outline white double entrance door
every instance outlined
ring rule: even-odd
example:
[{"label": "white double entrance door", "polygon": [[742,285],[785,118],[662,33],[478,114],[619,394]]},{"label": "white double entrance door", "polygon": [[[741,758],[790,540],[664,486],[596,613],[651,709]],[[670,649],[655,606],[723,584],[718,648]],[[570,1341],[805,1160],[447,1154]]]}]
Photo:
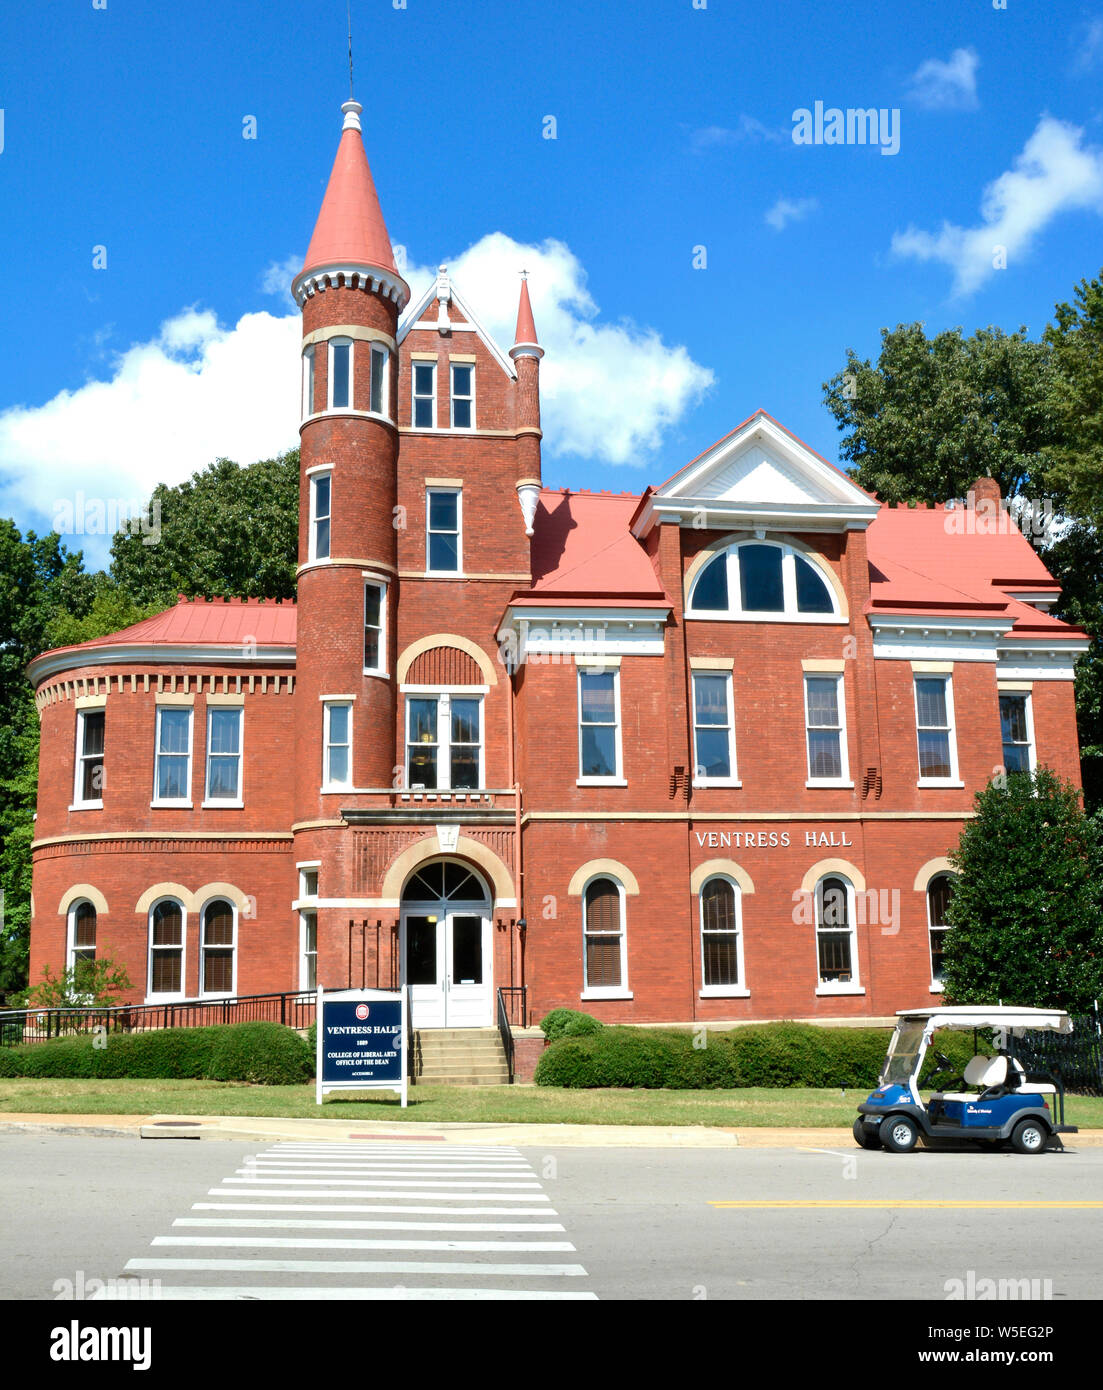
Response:
[{"label": "white double entrance door", "polygon": [[485,903],[440,902],[411,904],[402,912],[402,979],[409,987],[413,1028],[442,1028],[487,1027],[493,1025],[491,918]]}]

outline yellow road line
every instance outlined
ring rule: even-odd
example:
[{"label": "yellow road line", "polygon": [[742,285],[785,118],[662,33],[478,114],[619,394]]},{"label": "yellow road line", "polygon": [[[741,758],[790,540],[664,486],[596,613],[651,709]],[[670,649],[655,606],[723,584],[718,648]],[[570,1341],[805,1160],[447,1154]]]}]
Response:
[{"label": "yellow road line", "polygon": [[884,1198],[880,1199],[844,1199],[830,1200],[782,1199],[726,1200],[709,1201],[708,1205],[719,1208],[762,1209],[897,1209],[1027,1209],[1050,1210],[1077,1209],[1103,1209],[1103,1201],[1054,1200],[1050,1201],[979,1199],[975,1200],[909,1199]]}]

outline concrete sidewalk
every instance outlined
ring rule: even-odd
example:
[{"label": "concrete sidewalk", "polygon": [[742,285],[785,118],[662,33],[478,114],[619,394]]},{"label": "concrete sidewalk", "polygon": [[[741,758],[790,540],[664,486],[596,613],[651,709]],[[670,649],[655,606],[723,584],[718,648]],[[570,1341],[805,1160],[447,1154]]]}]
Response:
[{"label": "concrete sidewalk", "polygon": [[[100,1131],[151,1137],[159,1130],[163,1138],[187,1128],[198,1138],[262,1142],[291,1141],[303,1142],[367,1140],[536,1147],[745,1148],[821,1148],[850,1150],[855,1145],[848,1127],[820,1128],[587,1125],[551,1124],[373,1122],[328,1119],[166,1115],[87,1115],[0,1113],[0,1128]],[[1087,1130],[1066,1137],[1069,1149],[1103,1147],[1103,1130]]]}]

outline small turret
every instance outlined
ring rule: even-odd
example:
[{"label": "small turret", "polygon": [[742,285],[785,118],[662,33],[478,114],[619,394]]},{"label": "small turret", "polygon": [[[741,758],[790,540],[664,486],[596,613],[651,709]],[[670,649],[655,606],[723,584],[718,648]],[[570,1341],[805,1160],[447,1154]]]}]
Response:
[{"label": "small turret", "polygon": [[518,435],[518,475],[516,487],[525,523],[526,534],[531,536],[542,481],[541,476],[541,437],[539,390],[539,362],[545,353],[538,341],[527,284],[527,272],[522,272],[522,283],[514,345],[508,351],[517,368],[518,381],[517,431]]}]

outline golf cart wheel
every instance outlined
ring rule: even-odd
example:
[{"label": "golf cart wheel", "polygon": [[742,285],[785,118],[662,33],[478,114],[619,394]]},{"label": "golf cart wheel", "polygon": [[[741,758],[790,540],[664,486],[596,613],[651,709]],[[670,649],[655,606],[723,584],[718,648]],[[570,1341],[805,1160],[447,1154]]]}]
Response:
[{"label": "golf cart wheel", "polygon": [[876,1130],[867,1126],[860,1115],[855,1121],[852,1128],[854,1138],[858,1145],[864,1149],[871,1150],[881,1148],[881,1143]]},{"label": "golf cart wheel", "polygon": [[1023,1154],[1032,1154],[1044,1152],[1049,1141],[1050,1133],[1044,1122],[1030,1117],[1018,1123],[1011,1136],[1011,1144],[1016,1151]]},{"label": "golf cart wheel", "polygon": [[919,1132],[916,1122],[907,1115],[898,1114],[886,1117],[881,1124],[879,1134],[881,1144],[887,1152],[903,1153],[912,1151],[918,1142]]}]

